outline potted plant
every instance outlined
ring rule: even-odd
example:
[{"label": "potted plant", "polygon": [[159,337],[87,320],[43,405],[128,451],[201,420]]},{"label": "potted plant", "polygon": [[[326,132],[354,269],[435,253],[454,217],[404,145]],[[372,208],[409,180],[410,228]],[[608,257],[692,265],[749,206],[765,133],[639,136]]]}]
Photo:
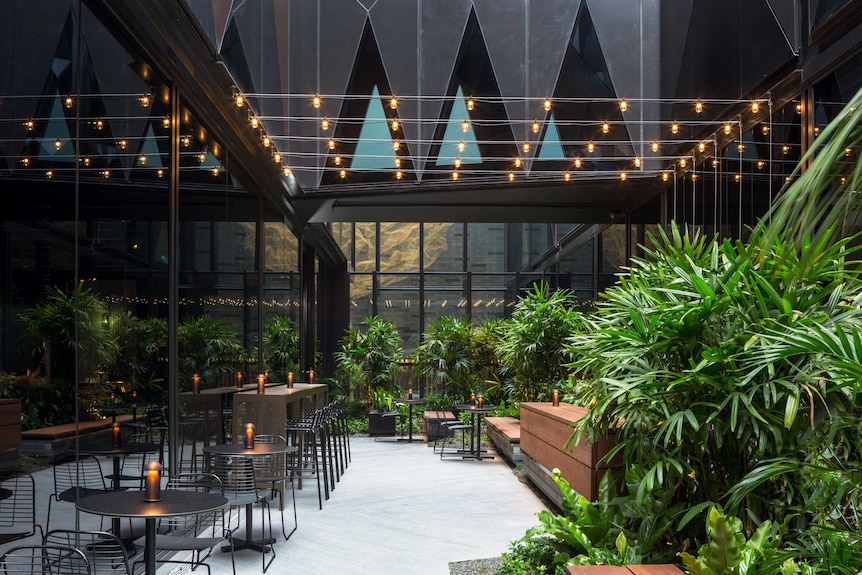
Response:
[{"label": "potted plant", "polygon": [[368,417],[369,435],[374,436],[394,436],[396,433],[396,425],[398,417],[398,412],[394,410],[394,396],[388,391],[382,388],[378,388],[369,392],[369,408]]}]

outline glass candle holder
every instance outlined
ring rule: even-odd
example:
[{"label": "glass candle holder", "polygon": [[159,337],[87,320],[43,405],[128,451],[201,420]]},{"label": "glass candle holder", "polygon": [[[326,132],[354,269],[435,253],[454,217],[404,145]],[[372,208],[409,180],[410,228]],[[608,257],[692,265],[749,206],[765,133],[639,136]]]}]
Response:
[{"label": "glass candle holder", "polygon": [[200,393],[200,378],[199,376],[196,372],[193,376],[193,393],[197,393],[196,394]]},{"label": "glass candle holder", "polygon": [[237,375],[236,385],[238,389],[241,389],[243,387],[242,378],[242,374],[238,372]]},{"label": "glass candle holder", "polygon": [[309,383],[312,384],[314,383],[314,370],[310,370],[309,373]]},{"label": "glass candle holder", "polygon": [[476,400],[476,396],[475,393],[471,393],[470,400],[470,405],[475,405]]},{"label": "glass candle holder", "polygon": [[293,372],[292,371],[288,373],[288,381],[287,379],[288,384],[288,388],[293,388],[294,380]]},{"label": "glass candle holder", "polygon": [[157,502],[161,500],[160,485],[161,480],[160,473],[163,466],[156,461],[151,461],[146,464],[145,489],[145,501],[150,502]]},{"label": "glass candle holder", "polygon": [[255,442],[254,438],[255,432],[255,427],[253,423],[247,423],[245,427],[244,440],[244,449],[254,449]]},{"label": "glass candle holder", "polygon": [[122,441],[122,437],[120,425],[114,422],[112,430],[112,447],[117,448],[121,446]]},{"label": "glass candle holder", "polygon": [[552,401],[553,406],[559,406],[559,392],[556,388],[553,391],[553,403]]},{"label": "glass candle holder", "polygon": [[264,394],[265,392],[265,379],[263,374],[259,374],[258,379],[257,393],[260,394]]},{"label": "glass candle holder", "polygon": [[413,398],[413,390],[414,389],[410,388],[408,390],[408,400],[412,400]]}]

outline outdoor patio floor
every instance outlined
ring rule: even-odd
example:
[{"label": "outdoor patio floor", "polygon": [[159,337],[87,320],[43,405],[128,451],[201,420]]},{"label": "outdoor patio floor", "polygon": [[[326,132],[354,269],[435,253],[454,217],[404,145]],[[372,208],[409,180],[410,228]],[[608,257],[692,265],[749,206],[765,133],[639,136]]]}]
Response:
[{"label": "outdoor patio floor", "polygon": [[[322,510],[318,509],[316,481],[307,478],[303,490],[297,491],[298,529],[286,543],[281,533],[277,505],[273,507],[273,530],[278,532],[275,548],[277,557],[267,573],[307,575],[337,573],[388,575],[448,575],[449,563],[498,556],[507,549],[510,542],[522,536],[528,528],[539,523],[534,515],[546,505],[513,474],[511,466],[498,455],[492,460],[479,461],[441,460],[427,444],[399,442],[392,439],[351,438],[352,461]],[[34,473],[37,483],[37,521],[44,526],[52,483],[51,469]],[[236,551],[237,574],[261,573],[261,556],[255,550]],[[71,504],[54,505],[51,528],[74,525],[74,510]],[[230,573],[230,554],[217,552],[209,560],[214,575]],[[82,515],[82,528],[98,528],[98,518]],[[166,566],[159,571],[166,575],[175,571],[175,566]],[[260,510],[255,509],[255,528],[259,527]],[[0,546],[0,551],[25,541]]]}]

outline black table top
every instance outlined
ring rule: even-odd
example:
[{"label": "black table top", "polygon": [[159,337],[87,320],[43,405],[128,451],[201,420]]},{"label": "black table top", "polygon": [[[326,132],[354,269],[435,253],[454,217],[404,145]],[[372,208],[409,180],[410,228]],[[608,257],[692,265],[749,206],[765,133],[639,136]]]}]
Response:
[{"label": "black table top", "polygon": [[256,442],[253,449],[246,449],[243,444],[222,444],[206,446],[202,449],[206,453],[221,455],[236,455],[248,457],[261,457],[269,455],[293,453],[298,451],[297,446],[291,446],[281,443],[266,443]]},{"label": "black table top", "polygon": [[485,413],[495,411],[498,409],[496,406],[486,405],[479,407],[478,405],[462,404],[458,404],[454,406],[459,410],[467,412],[481,413]]},{"label": "black table top", "polygon": [[82,498],[76,502],[76,508],[83,512],[112,517],[135,518],[162,517],[186,515],[215,511],[227,507],[228,501],[222,494],[187,491],[176,491],[162,490],[160,502],[148,502],[144,500],[145,491],[111,491]]}]

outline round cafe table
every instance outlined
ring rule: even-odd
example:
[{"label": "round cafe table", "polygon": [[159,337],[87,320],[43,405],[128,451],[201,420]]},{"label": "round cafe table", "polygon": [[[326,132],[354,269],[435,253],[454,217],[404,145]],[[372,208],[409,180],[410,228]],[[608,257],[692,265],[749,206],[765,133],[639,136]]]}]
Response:
[{"label": "round cafe table", "polygon": [[156,575],[156,521],[161,518],[212,512],[225,508],[229,501],[221,494],[183,491],[174,491],[162,490],[159,502],[148,502],[144,500],[144,491],[113,491],[82,498],[76,502],[76,510],[88,513],[119,518],[145,519],[145,547],[144,551],[146,575]]}]

